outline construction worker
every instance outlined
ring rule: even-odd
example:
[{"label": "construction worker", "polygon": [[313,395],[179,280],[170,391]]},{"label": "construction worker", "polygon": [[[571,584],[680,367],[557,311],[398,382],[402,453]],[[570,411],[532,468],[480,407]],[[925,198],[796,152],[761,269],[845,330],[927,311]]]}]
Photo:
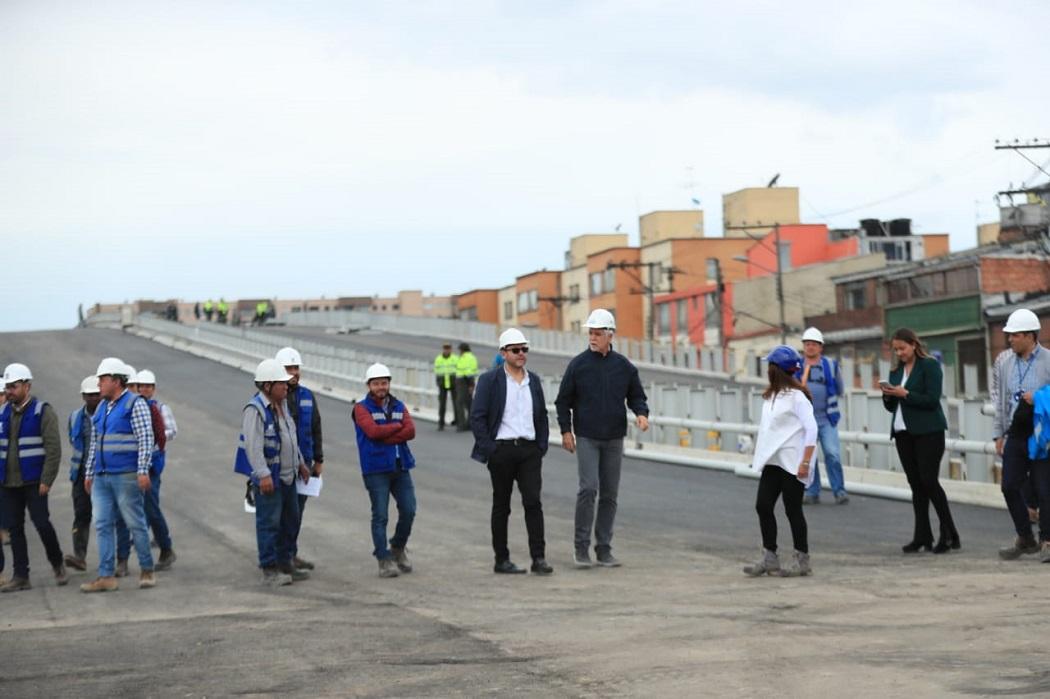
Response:
[{"label": "construction worker", "polygon": [[469,418],[475,380],[478,373],[478,363],[467,342],[461,342],[459,346],[460,353],[456,365],[456,374],[455,412],[457,432],[470,431]]},{"label": "construction worker", "polygon": [[177,425],[171,407],[154,399],[157,384],[155,374],[149,370],[138,371],[135,379],[139,395],[145,399],[153,412],[160,412],[161,424],[157,424],[154,416],[153,423],[155,434],[163,432],[164,438],[163,443],[159,439],[155,442],[150,471],[151,488],[144,494],[144,509],[147,521],[160,551],[154,570],[162,571],[170,569],[177,557],[174,551],[169,528],[160,506],[161,477],[166,464],[166,446],[177,436]]},{"label": "construction worker", "polygon": [[118,513],[129,529],[137,553],[140,569],[139,588],[153,588],[156,583],[144,509],[144,492],[151,488],[149,470],[152,464],[154,437],[149,406],[145,400],[127,389],[129,367],[120,358],[108,357],[101,361],[96,372],[102,401],[95,413],[84,482],[85,491],[91,495],[100,560],[97,579],[81,586],[81,592],[90,593],[117,590],[115,533]]},{"label": "construction worker", "polygon": [[493,493],[490,524],[495,561],[494,572],[498,574],[518,574],[526,572],[510,560],[507,531],[513,487],[516,481],[522,499],[533,573],[548,576],[554,571],[545,558],[544,522],[541,499],[542,479],[542,459],[548,449],[549,427],[541,377],[525,369],[529,345],[521,330],[510,328],[502,333],[499,339],[500,350],[505,360],[502,368],[492,368],[479,378],[470,416],[475,442],[471,457],[487,465],[491,478]]},{"label": "construction worker", "polygon": [[220,298],[219,302],[217,303],[218,321],[223,324],[227,324],[227,318],[229,310],[229,305],[225,302],[224,298]]},{"label": "construction worker", "polygon": [[[820,330],[814,327],[805,329],[802,337],[804,360],[803,366],[795,377],[810,392],[818,429],[818,440],[824,460],[829,484],[836,503],[841,505],[848,504],[849,498],[844,483],[839,436],[837,426],[841,417],[838,398],[843,392],[843,382],[838,362],[823,355],[824,339]],[[816,504],[820,502],[821,483],[819,462],[814,460],[812,482],[807,488],[803,500],[804,504]]]},{"label": "construction worker", "polygon": [[[3,502],[0,498],[0,585],[6,584],[6,578],[2,575],[4,568],[4,563],[3,546],[9,545],[10,541],[5,522]],[[0,410],[6,403],[6,392],[0,389]]]},{"label": "construction worker", "polygon": [[[372,510],[371,529],[375,556],[378,562],[380,578],[398,577],[399,573],[411,573],[413,568],[406,554],[406,547],[416,512],[416,504],[413,481],[410,472],[416,463],[407,442],[415,437],[414,423],[405,405],[389,393],[392,372],[384,365],[376,362],[367,368],[365,376],[368,392],[362,400],[356,403],[352,412],[364,482],[369,495]],[[391,494],[397,504],[398,519],[394,535],[388,542],[386,538],[389,502]]]},{"label": "construction worker", "polygon": [[68,582],[62,551],[49,515],[48,494],[57,475],[61,460],[61,442],[57,417],[50,405],[32,396],[32,374],[25,364],[13,363],[5,368],[3,378],[7,401],[0,413],[0,493],[10,538],[13,563],[12,578],[0,588],[0,592],[12,592],[30,589],[28,550],[24,527],[26,509],[39,535],[55,576],[56,584],[60,586]]},{"label": "construction worker", "polygon": [[[289,411],[295,423],[300,452],[313,478],[322,476],[324,458],[321,419],[318,407],[312,392],[300,383],[302,359],[300,355],[294,348],[286,347],[278,351],[275,357],[290,377],[287,400]],[[299,570],[314,570],[315,564],[298,556],[298,544],[297,539],[293,551],[292,565]],[[298,499],[300,519],[300,532],[304,511],[308,496],[299,494]]]},{"label": "construction worker", "polygon": [[85,492],[84,483],[86,471],[85,464],[90,445],[93,426],[93,417],[101,400],[97,377],[93,375],[83,379],[80,389],[83,405],[69,417],[68,434],[72,451],[70,462],[70,477],[74,510],[74,519],[72,529],[73,553],[65,556],[65,565],[79,571],[87,570],[86,555],[90,534],[92,515],[91,497]]},{"label": "construction worker", "polygon": [[301,457],[295,425],[289,413],[286,398],[291,377],[276,359],[264,359],[257,367],[254,378],[257,392],[243,408],[241,434],[234,467],[234,471],[250,478],[254,503],[259,566],[263,574],[263,583],[271,586],[286,585],[310,577],[306,571],[295,569],[292,559],[300,521],[295,480],[296,472],[303,481],[309,481],[310,473]]},{"label": "construction worker", "polygon": [[208,322],[212,322],[214,311],[214,302],[209,298],[203,305],[203,310],[205,317]]},{"label": "construction worker", "polygon": [[438,430],[444,431],[446,410],[446,401],[451,395],[453,418],[451,424],[456,425],[456,392],[455,388],[456,368],[459,357],[452,353],[452,344],[447,342],[442,345],[442,352],[435,357],[433,365],[436,382],[439,391]]},{"label": "construction worker", "polygon": [[592,564],[588,551],[593,529],[597,565],[605,567],[618,567],[621,563],[612,555],[611,542],[616,511],[623,451],[623,440],[627,432],[626,408],[635,414],[637,427],[643,431],[648,429],[648,406],[637,368],[625,357],[611,349],[616,326],[614,316],[606,309],[594,309],[585,323],[588,333],[588,349],[573,358],[565,370],[555,402],[563,446],[568,452],[577,454],[579,482],[575,516],[575,541],[574,562],[577,568],[590,568]]}]

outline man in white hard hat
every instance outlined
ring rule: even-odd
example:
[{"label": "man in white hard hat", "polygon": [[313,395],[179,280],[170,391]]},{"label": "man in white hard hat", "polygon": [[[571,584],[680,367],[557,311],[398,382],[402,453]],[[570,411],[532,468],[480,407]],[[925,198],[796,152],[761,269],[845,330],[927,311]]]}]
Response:
[{"label": "man in white hard hat", "polygon": [[[796,377],[810,391],[814,413],[818,427],[818,440],[823,456],[830,488],[837,504],[848,504],[849,498],[845,487],[841,460],[840,441],[837,426],[841,417],[838,398],[843,392],[843,383],[838,362],[823,355],[824,339],[820,330],[814,327],[805,329],[802,337],[804,362]],[[805,504],[818,504],[821,487],[819,463],[815,461],[812,470],[813,476],[811,485],[807,489],[803,498]]]},{"label": "man in white hard hat", "polygon": [[43,544],[58,585],[65,585],[68,581],[61,548],[49,516],[48,495],[59,470],[61,459],[61,441],[57,417],[50,405],[31,395],[33,375],[25,364],[13,363],[5,368],[3,378],[7,401],[0,411],[0,494],[10,538],[12,558],[12,578],[0,588],[0,592],[13,592],[30,589],[28,548],[25,533],[25,514],[27,510]]},{"label": "man in white hard hat", "polygon": [[[296,426],[299,448],[307,468],[313,477],[322,477],[324,462],[323,439],[320,411],[312,391],[301,384],[301,372],[302,358],[298,351],[290,347],[285,347],[278,351],[275,358],[284,368],[290,377],[287,399],[290,413]],[[298,539],[293,547],[293,566],[301,570],[314,570],[315,564],[298,556]],[[300,531],[308,496],[299,494],[298,499],[300,518]]]},{"label": "man in white hard hat", "polygon": [[139,394],[146,400],[150,407],[155,435],[164,434],[163,445],[158,438],[154,447],[150,472],[151,488],[145,493],[144,508],[147,521],[160,551],[155,570],[162,571],[170,569],[177,557],[174,551],[170,530],[160,504],[160,492],[163,472],[166,466],[167,446],[177,436],[177,425],[173,412],[169,406],[156,400],[156,377],[153,371],[145,369],[137,373],[135,379]]},{"label": "man in white hard hat", "polygon": [[[555,403],[564,449],[577,454],[579,483],[575,516],[574,562],[579,569],[592,567],[589,551],[592,528],[596,544],[595,550],[598,566],[617,567],[621,563],[613,556],[611,548],[623,451],[623,441],[627,428],[625,407],[635,414],[638,429],[648,430],[648,406],[637,368],[625,357],[611,349],[616,326],[614,316],[606,309],[595,309],[584,324],[588,331],[588,349],[572,359],[565,370]],[[595,498],[599,505],[595,514]]]},{"label": "man in white hard hat", "polygon": [[542,481],[542,459],[548,449],[549,427],[541,378],[525,368],[529,347],[527,339],[519,329],[511,328],[502,333],[499,339],[499,350],[504,360],[501,366],[490,369],[478,378],[470,419],[475,442],[471,457],[487,465],[493,488],[491,519],[492,544],[495,556],[494,572],[501,574],[525,573],[510,560],[507,530],[513,486],[517,483],[523,506],[533,574],[548,575],[554,571],[545,558],[544,522],[541,499]]},{"label": "man in white hard hat", "polygon": [[254,378],[258,391],[245,406],[242,416],[242,427],[234,470],[250,479],[254,500],[259,566],[263,574],[263,583],[272,586],[289,584],[310,577],[306,571],[296,569],[292,563],[294,543],[298,535],[299,520],[298,499],[295,483],[296,473],[306,482],[311,477],[300,453],[295,425],[289,413],[286,401],[290,376],[276,359],[264,359],[257,367]]},{"label": "man in white hard hat", "polygon": [[72,452],[70,463],[70,480],[72,484],[72,497],[74,509],[74,519],[72,529],[73,553],[65,555],[65,565],[81,572],[87,569],[86,555],[90,534],[92,515],[91,499],[84,487],[87,455],[90,447],[93,424],[93,417],[101,401],[97,377],[93,375],[83,379],[79,391],[84,404],[70,415],[68,425],[68,434]]},{"label": "man in white hard hat", "polygon": [[[1034,460],[1029,458],[1028,441],[1034,430],[1033,394],[1050,383],[1050,352],[1039,344],[1040,319],[1029,309],[1019,309],[1010,314],[1004,329],[1010,349],[994,365],[993,383],[997,388],[993,429],[997,452],[1001,455],[1003,463],[1001,489],[1017,535],[1013,545],[1000,549],[999,554],[1003,560],[1014,560],[1025,554],[1040,553],[1043,562],[1050,562],[1050,460]],[[1039,508],[1039,540],[1034,537],[1024,492],[1030,480]]]},{"label": "man in white hard hat", "polygon": [[85,490],[91,497],[100,560],[97,579],[80,587],[84,593],[93,593],[117,590],[116,565],[117,546],[115,541],[118,516],[126,525],[135,548],[140,568],[139,588],[153,588],[156,583],[153,560],[144,510],[144,492],[151,488],[149,473],[155,441],[150,410],[145,400],[127,389],[129,367],[120,358],[108,357],[101,361],[96,371],[102,401],[95,412],[90,445],[86,461]]},{"label": "man in white hard hat", "polygon": [[[364,398],[355,404],[352,412],[363,478],[371,503],[371,530],[373,545],[373,554],[377,559],[380,577],[389,578],[412,572],[413,568],[406,554],[406,549],[416,512],[416,499],[411,471],[416,464],[408,442],[415,437],[415,425],[404,403],[389,393],[392,372],[382,363],[374,363],[366,369],[365,380],[368,390]],[[398,519],[393,537],[387,542],[386,538],[389,502],[392,495],[397,505]]]}]

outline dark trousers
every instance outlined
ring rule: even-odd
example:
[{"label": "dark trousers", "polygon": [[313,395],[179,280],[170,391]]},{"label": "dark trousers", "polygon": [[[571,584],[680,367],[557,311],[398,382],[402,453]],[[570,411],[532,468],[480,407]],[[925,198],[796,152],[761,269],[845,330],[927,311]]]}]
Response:
[{"label": "dark trousers", "polygon": [[[1050,460],[1032,460],[1028,458],[1026,439],[1010,436],[1005,441],[1002,458],[1003,464],[1001,489],[1016,530],[1017,534],[1026,539],[1032,537],[1032,528],[1028,514],[1028,506],[1039,508],[1040,541],[1050,541]],[[1027,489],[1034,491],[1035,502],[1031,503],[1026,496]]]},{"label": "dark trousers", "polygon": [[50,521],[47,495],[40,495],[38,482],[13,488],[0,487],[0,496],[3,500],[3,508],[10,537],[13,562],[13,577],[28,579],[29,575],[28,549],[25,533],[25,513],[27,509],[44,546],[49,561],[54,568],[63,564],[63,554],[54,529]]},{"label": "dark trousers", "polygon": [[439,394],[439,404],[438,408],[439,418],[439,426],[444,426],[446,423],[445,419],[446,413],[446,405],[449,398],[451,398],[452,412],[452,424],[458,424],[457,419],[455,380],[454,378],[449,380],[449,387],[445,388],[445,382],[443,377],[439,377],[437,383]]},{"label": "dark trousers", "polygon": [[[940,540],[948,540],[958,537],[945,493],[938,480],[941,460],[945,450],[945,436],[943,431],[917,435],[906,432],[894,432],[896,449],[912,492],[912,499],[915,521],[912,541],[920,543],[933,542],[933,536],[929,520],[929,506],[932,502],[940,521]],[[1022,500],[1022,507],[1027,522],[1027,512]]]},{"label": "dark trousers", "polygon": [[796,477],[778,466],[770,464],[765,466],[761,474],[755,508],[759,518],[764,548],[770,551],[777,551],[777,524],[774,509],[777,499],[782,497],[785,511],[791,528],[794,547],[797,551],[808,553],[808,530],[802,507],[804,486]]},{"label": "dark trousers", "polygon": [[545,557],[544,523],[541,500],[542,478],[541,474],[542,458],[539,446],[535,443],[522,443],[518,445],[507,443],[500,443],[495,451],[489,458],[487,466],[490,473],[493,490],[491,521],[492,544],[497,563],[510,558],[507,541],[508,522],[511,511],[511,498],[515,481],[517,482],[523,508],[529,544],[530,555],[533,559]]},{"label": "dark trousers", "polygon": [[455,418],[458,431],[466,431],[470,429],[469,421],[474,383],[474,378],[459,377],[455,381],[454,401],[455,407]]},{"label": "dark trousers", "polygon": [[72,527],[73,553],[75,557],[82,560],[86,558],[87,549],[90,537],[92,521],[92,508],[91,497],[84,489],[84,470],[82,466],[78,471],[76,480],[72,483],[72,495],[74,510],[74,519]]}]

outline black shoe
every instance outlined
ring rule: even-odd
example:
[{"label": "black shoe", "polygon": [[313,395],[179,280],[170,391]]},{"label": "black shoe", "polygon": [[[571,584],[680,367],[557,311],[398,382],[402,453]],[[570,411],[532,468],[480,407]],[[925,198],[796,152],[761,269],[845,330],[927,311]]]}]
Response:
[{"label": "black shoe", "polygon": [[176,561],[177,557],[173,549],[162,549],[159,556],[154,570],[161,571],[169,570],[174,562]]},{"label": "black shoe", "polygon": [[445,427],[443,424],[439,424],[437,429],[439,430],[437,431],[444,431]]},{"label": "black shoe", "polygon": [[510,559],[497,562],[494,567],[494,573],[501,574],[525,574],[525,570],[516,566]]},{"label": "black shoe", "polygon": [[957,550],[961,548],[961,543],[958,535],[946,539],[941,538],[933,549],[933,553],[938,554],[948,553],[951,550]]},{"label": "black shoe", "polygon": [[913,541],[901,547],[902,548],[902,552],[907,554],[916,553],[922,550],[931,551],[933,547],[931,541],[921,542]]},{"label": "black shoe", "polygon": [[531,567],[531,573],[539,575],[549,575],[553,573],[553,568],[548,564],[544,558],[534,558]]}]

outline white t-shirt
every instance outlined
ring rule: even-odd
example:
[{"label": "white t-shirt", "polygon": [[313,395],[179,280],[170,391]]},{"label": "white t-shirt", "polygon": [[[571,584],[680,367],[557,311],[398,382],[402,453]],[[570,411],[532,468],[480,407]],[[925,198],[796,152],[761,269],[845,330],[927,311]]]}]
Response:
[{"label": "white t-shirt", "polygon": [[[806,447],[816,445],[818,430],[811,403],[803,392],[793,389],[788,389],[764,401],[760,425],[751,469],[761,472],[767,465],[775,465],[796,476]],[[814,471],[811,467],[806,479],[798,479],[808,486],[812,481]]]}]

